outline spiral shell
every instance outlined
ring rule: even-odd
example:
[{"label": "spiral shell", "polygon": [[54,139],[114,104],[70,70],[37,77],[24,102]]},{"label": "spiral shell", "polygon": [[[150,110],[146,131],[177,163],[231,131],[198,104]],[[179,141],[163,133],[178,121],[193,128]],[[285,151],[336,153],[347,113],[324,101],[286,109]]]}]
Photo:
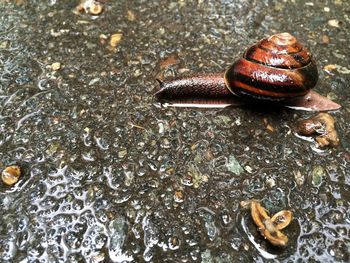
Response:
[{"label": "spiral shell", "polygon": [[306,94],[316,85],[318,78],[318,73],[316,65],[309,52],[289,33],[279,33],[261,41],[246,50],[242,58],[233,64],[225,73],[225,83],[232,93],[241,96],[246,96],[251,98],[267,100],[283,100],[287,98],[302,96]]}]

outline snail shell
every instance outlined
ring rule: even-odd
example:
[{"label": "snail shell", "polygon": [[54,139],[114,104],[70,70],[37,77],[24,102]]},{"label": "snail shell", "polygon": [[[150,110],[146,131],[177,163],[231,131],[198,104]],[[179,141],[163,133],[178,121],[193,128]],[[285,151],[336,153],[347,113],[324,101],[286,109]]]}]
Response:
[{"label": "snail shell", "polygon": [[248,96],[256,99],[271,100],[282,100],[306,95],[316,84],[318,79],[318,73],[316,65],[309,52],[289,33],[281,33],[272,36],[259,42],[246,50],[242,58],[235,62],[225,73],[225,81],[227,86],[231,92],[239,96]]}]

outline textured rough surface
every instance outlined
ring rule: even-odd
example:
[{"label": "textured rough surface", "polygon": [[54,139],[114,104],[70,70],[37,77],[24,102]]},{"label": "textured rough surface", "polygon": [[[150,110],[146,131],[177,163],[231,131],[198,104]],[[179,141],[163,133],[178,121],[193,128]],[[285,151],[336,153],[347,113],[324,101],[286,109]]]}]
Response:
[{"label": "textured rough surface", "polygon": [[[79,1],[0,0],[0,168],[15,164],[22,166],[22,175],[18,183],[11,187],[0,185],[0,262],[7,262],[117,262],[125,261],[142,262],[261,262],[270,259],[289,262],[348,262],[350,241],[350,152],[350,75],[348,50],[350,35],[349,2],[344,0],[326,1],[322,4],[317,1],[211,1],[106,1],[103,11],[99,16],[73,12]],[[342,104],[343,108],[333,113],[340,140],[338,148],[316,149],[315,142],[302,140],[291,131],[296,120],[311,116],[306,113],[278,109],[246,108],[210,110],[159,108],[152,95],[157,88],[156,78],[194,73],[223,71],[251,44],[271,34],[286,31],[292,33],[315,55],[320,73],[320,79],[316,90]],[[274,249],[260,236],[247,211],[240,208],[239,202],[248,199],[257,199],[273,214],[284,209],[292,210],[294,219],[284,231],[290,243],[285,249]],[[231,160],[236,160],[244,170],[236,174],[229,170]],[[110,36],[120,34],[117,42],[110,46]]]}]

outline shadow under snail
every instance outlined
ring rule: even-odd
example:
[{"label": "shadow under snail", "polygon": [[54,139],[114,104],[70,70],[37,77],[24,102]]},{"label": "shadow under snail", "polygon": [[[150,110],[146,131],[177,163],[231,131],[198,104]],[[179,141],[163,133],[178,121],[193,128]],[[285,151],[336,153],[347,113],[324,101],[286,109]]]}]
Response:
[{"label": "shadow under snail", "polygon": [[245,51],[242,57],[231,65],[225,73],[205,74],[160,81],[160,89],[155,95],[160,103],[181,107],[216,107],[237,106],[247,104],[266,103],[266,102],[285,106],[296,110],[320,111],[340,109],[340,105],[312,90],[316,86],[318,79],[318,73],[316,64],[310,53],[299,43],[295,37],[288,33],[279,33],[262,40]]}]

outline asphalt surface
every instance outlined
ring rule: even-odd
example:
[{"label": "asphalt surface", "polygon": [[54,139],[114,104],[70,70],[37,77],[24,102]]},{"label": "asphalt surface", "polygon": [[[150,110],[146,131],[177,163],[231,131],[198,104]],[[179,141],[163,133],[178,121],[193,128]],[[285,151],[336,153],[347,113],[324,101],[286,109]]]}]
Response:
[{"label": "asphalt surface", "polygon": [[[21,181],[10,187],[0,184],[0,257],[2,262],[191,262],[349,262],[350,242],[350,164],[350,102],[349,98],[350,64],[349,58],[350,6],[348,1],[221,1],[104,1],[104,11],[96,16],[77,11],[78,1],[7,1],[1,0],[0,8],[0,168],[17,163],[22,169]],[[342,105],[342,109],[330,113],[335,119],[340,142],[339,146],[319,149],[313,139],[307,140],[294,134],[295,121],[315,115],[314,113],[262,107],[243,107],[215,110],[207,110],[160,107],[153,95],[159,86],[156,79],[201,73],[222,72],[251,44],[276,32],[290,32],[314,54],[320,74],[317,91]],[[290,238],[286,248],[275,248],[260,235],[247,210],[239,202],[256,198],[272,214],[284,209],[292,210],[294,220],[282,231]]]}]

